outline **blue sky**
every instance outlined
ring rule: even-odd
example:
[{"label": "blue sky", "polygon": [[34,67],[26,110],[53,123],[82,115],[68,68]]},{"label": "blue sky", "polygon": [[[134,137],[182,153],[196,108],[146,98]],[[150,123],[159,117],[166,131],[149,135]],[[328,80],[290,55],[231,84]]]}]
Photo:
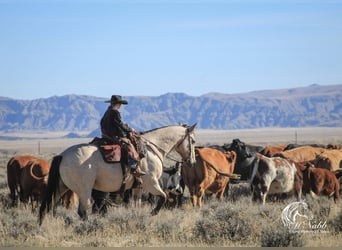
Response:
[{"label": "blue sky", "polygon": [[45,98],[55,95],[76,94],[108,97],[113,94],[120,94],[124,96],[156,96],[171,92],[181,92],[196,97],[210,92],[239,93],[256,90],[298,87],[313,84],[342,84],[342,1],[318,0],[272,0],[192,0],[166,0],[124,1],[96,0],[0,0],[0,72],[1,96],[23,99]]}]

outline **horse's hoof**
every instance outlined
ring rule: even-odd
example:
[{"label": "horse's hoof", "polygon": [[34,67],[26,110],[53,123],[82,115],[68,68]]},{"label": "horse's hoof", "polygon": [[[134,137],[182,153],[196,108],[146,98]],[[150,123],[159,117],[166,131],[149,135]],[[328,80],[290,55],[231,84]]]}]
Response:
[{"label": "horse's hoof", "polygon": [[154,210],[152,210],[151,215],[154,216],[158,214],[158,211]]}]

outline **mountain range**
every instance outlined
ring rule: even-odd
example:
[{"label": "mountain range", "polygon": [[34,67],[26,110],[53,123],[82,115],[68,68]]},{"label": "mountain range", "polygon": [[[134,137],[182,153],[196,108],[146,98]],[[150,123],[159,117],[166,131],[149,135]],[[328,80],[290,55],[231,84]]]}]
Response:
[{"label": "mountain range", "polygon": [[[311,127],[315,126],[338,127],[342,126],[342,84],[334,85],[319,85],[315,84],[305,87],[270,90],[263,90],[237,94],[211,93],[199,96],[192,96],[182,93],[168,93],[158,96],[132,96],[124,97],[130,103],[121,108],[122,119],[140,132],[158,127],[183,123],[190,124],[197,123],[197,128],[206,129],[235,129],[273,127]],[[109,98],[71,94],[63,96],[56,96],[31,100],[19,100],[6,97],[0,97],[0,131],[35,130],[58,131],[69,131],[73,133],[81,131],[98,131],[100,120],[108,105],[103,102]]]}]

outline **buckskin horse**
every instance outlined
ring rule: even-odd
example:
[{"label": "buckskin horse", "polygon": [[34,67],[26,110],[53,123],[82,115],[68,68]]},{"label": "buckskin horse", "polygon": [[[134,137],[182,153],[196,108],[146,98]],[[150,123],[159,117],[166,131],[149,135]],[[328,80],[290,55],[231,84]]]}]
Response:
[{"label": "buckskin horse", "polygon": [[[60,154],[53,158],[49,175],[48,187],[40,206],[39,215],[39,224],[41,224],[46,213],[50,211],[52,205],[54,215],[57,202],[64,193],[70,190],[78,194],[79,199],[78,214],[83,219],[87,219],[87,210],[91,205],[91,193],[93,188],[105,192],[115,192],[119,190],[123,181],[124,176],[120,163],[105,163],[97,146],[90,144],[79,144],[70,147]],[[159,197],[158,203],[151,213],[156,216],[166,200],[166,195],[161,188],[158,182],[163,170],[163,162],[165,157],[174,149],[181,156],[183,161],[191,164],[195,164],[195,155],[194,148],[195,140],[194,129],[196,124],[191,126],[183,125],[166,126],[141,133],[140,137],[146,150],[145,156],[141,161],[141,169],[147,174],[142,176],[143,181],[142,188],[152,194]],[[134,179],[130,174],[126,184],[126,189],[130,189],[133,185]]]}]

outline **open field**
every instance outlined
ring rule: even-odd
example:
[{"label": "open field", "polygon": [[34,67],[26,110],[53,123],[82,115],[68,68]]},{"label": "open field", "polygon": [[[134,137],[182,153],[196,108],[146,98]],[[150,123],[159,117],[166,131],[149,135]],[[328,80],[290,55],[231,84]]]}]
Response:
[{"label": "open field", "polygon": [[281,144],[296,143],[300,144],[311,143],[320,143],[324,144],[333,143],[342,143],[342,128],[332,128],[315,127],[311,128],[268,128],[254,129],[232,130],[196,130],[196,140],[199,145],[214,144],[221,145],[225,143],[230,143],[233,139],[238,138],[242,141],[251,144],[264,146],[272,144],[274,145]]},{"label": "open field", "polygon": [[[317,127],[313,128],[269,128],[255,129],[233,130],[195,130],[196,136],[196,144],[199,146],[203,146],[211,144],[223,145],[225,143],[230,143],[233,139],[237,138],[249,144],[261,145],[262,146],[273,144],[277,144],[296,143],[300,144],[311,143],[319,143],[326,144],[330,143],[337,144],[342,143],[342,128],[334,128]],[[93,138],[60,138],[67,134],[66,132],[17,132],[13,133],[3,132],[0,131],[0,151],[12,154],[28,153],[31,154],[40,154],[49,153],[56,154],[62,151],[72,145],[80,143],[89,143]],[[17,138],[22,138],[19,140],[1,140],[3,136]]]},{"label": "open field", "polygon": [[[290,203],[295,201],[294,196],[278,201],[268,200],[264,207],[257,203],[252,203],[249,185],[245,183],[231,185],[229,194],[221,204],[215,200],[206,200],[203,209],[193,208],[187,196],[183,209],[177,208],[172,210],[164,209],[156,216],[150,216],[151,206],[144,203],[141,208],[121,205],[117,207],[110,207],[107,215],[103,216],[89,213],[88,221],[80,221],[76,209],[67,210],[59,205],[57,212],[57,217],[53,217],[51,213],[47,215],[41,227],[37,225],[37,212],[31,212],[30,207],[11,207],[8,195],[6,164],[10,157],[16,154],[32,154],[50,161],[52,157],[70,146],[79,143],[88,142],[93,138],[65,139],[60,138],[64,133],[41,133],[33,134],[27,133],[5,134],[23,138],[19,140],[0,140],[0,246],[61,247],[166,247],[217,247],[240,246],[254,247],[267,246],[291,246],[342,247],[342,201],[340,200],[335,204],[332,199],[322,197],[317,200],[307,196],[305,198],[316,222],[326,222],[326,227],[320,230],[311,229],[294,233],[289,232],[281,222],[281,212]],[[196,143],[200,146],[211,144],[220,144],[229,143],[236,138],[250,144],[261,145],[291,143],[342,143],[342,128],[291,128],[287,129],[274,128],[268,129],[233,130],[226,131],[196,130]]]}]

